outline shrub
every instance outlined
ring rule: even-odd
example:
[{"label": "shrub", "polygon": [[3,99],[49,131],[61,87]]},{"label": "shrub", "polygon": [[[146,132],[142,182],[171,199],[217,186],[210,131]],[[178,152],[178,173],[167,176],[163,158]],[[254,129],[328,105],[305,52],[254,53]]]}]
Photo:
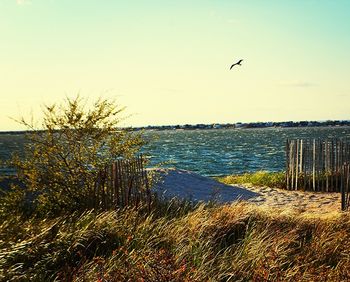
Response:
[{"label": "shrub", "polygon": [[87,107],[87,102],[78,96],[74,99],[66,99],[65,103],[58,105],[44,106],[44,115],[41,128],[37,129],[33,124],[22,118],[19,122],[24,125],[30,130],[27,136],[28,141],[25,146],[25,157],[14,156],[10,162],[17,170],[19,176],[29,190],[40,192],[37,202],[39,208],[45,213],[49,212],[54,213],[64,210],[73,210],[91,207],[90,195],[93,190],[99,173],[106,165],[119,158],[132,158],[139,150],[143,143],[142,135],[123,130],[117,127],[123,118],[121,114],[124,109],[116,105],[114,101],[110,101],[106,99],[98,99],[91,107]]}]

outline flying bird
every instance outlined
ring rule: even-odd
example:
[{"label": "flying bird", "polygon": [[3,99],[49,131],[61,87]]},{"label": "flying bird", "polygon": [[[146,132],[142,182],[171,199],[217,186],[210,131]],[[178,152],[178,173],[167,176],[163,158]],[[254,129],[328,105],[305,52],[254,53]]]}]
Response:
[{"label": "flying bird", "polygon": [[238,61],[238,62],[231,65],[230,70],[236,65],[240,65],[241,67],[241,63],[243,60],[242,59]]}]

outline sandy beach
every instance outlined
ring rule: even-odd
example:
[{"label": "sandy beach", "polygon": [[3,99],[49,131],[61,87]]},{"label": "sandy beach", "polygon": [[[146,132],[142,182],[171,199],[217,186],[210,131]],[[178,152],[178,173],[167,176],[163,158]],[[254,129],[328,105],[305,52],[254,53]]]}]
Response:
[{"label": "sandy beach", "polygon": [[324,214],[336,212],[340,212],[340,193],[327,193],[294,191],[290,191],[282,189],[265,187],[257,187],[250,185],[228,185],[218,182],[211,178],[202,176],[190,171],[175,169],[157,169],[160,175],[160,181],[154,187],[155,191],[166,198],[176,197],[180,199],[188,199],[195,202],[202,202],[214,201],[226,204],[239,200],[247,201],[263,207],[271,207],[299,212],[305,212],[319,214]]},{"label": "sandy beach", "polygon": [[295,191],[290,191],[282,189],[265,187],[256,187],[249,185],[240,186],[240,187],[259,194],[259,196],[255,198],[249,200],[249,201],[258,205],[280,208],[287,208],[302,212],[320,213],[322,214],[332,212],[336,212],[340,211],[341,205],[341,197],[340,193],[311,192]]}]

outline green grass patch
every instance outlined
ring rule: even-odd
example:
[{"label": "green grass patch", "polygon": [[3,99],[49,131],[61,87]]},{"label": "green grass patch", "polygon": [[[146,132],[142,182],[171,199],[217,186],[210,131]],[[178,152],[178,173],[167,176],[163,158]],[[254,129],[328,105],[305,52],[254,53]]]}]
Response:
[{"label": "green grass patch", "polygon": [[265,186],[273,188],[283,188],[286,186],[285,179],[285,173],[283,172],[277,172],[257,171],[259,172],[251,173],[247,173],[239,175],[232,175],[223,177],[219,177],[218,180],[226,184],[249,184],[257,186]]}]

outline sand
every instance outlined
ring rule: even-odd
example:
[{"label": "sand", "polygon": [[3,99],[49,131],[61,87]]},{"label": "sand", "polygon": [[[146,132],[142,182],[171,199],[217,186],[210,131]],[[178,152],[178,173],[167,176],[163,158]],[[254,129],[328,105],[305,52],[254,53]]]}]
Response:
[{"label": "sand", "polygon": [[224,204],[231,203],[238,200],[242,200],[250,202],[260,206],[294,210],[300,212],[306,212],[323,214],[327,213],[340,211],[340,206],[341,200],[340,193],[324,193],[296,191],[288,191],[283,189],[264,187],[257,187],[250,185],[228,185],[218,182],[211,178],[202,176],[193,172],[179,169],[157,169],[156,172],[160,175],[158,183],[154,185],[153,189],[160,195],[165,198],[171,198],[176,197],[180,199],[186,199],[195,202],[204,202],[213,201]]},{"label": "sand", "polygon": [[264,187],[256,187],[249,185],[245,185],[244,188],[250,191],[255,192],[259,194],[259,196],[253,199],[250,199],[249,201],[258,205],[263,205],[272,207],[283,208],[289,208],[303,212],[327,213],[340,211],[341,207],[341,197],[340,193],[311,192],[297,191],[288,191],[283,189]]}]

